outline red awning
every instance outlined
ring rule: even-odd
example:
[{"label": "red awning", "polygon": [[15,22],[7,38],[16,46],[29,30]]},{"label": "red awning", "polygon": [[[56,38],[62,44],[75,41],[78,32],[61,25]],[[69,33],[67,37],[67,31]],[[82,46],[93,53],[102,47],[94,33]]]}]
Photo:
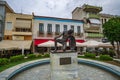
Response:
[{"label": "red awning", "polygon": [[[35,39],[34,41],[34,45],[37,46],[39,44],[46,42],[50,40],[55,41],[52,39]],[[86,41],[83,40],[76,40],[76,42],[82,43]]]},{"label": "red awning", "polygon": [[84,40],[76,40],[76,42],[82,43],[86,41]]},{"label": "red awning", "polygon": [[48,41],[49,40],[53,40],[51,39],[35,39],[34,41],[34,45],[36,45],[37,47],[37,45]]}]

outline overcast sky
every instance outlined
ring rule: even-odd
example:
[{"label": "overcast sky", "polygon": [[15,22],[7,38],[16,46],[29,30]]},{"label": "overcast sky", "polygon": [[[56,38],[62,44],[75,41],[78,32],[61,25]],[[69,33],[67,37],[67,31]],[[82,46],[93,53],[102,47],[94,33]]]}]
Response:
[{"label": "overcast sky", "polygon": [[7,2],[12,9],[17,13],[22,13],[20,12],[27,14],[32,14],[33,11],[35,15],[42,16],[60,17],[63,18],[70,18],[72,17],[72,13],[71,12],[77,7],[79,7],[83,5],[83,4],[87,4],[96,6],[100,6],[104,8],[103,9],[102,13],[117,15],[120,15],[120,0],[5,0],[3,1],[7,1]]}]

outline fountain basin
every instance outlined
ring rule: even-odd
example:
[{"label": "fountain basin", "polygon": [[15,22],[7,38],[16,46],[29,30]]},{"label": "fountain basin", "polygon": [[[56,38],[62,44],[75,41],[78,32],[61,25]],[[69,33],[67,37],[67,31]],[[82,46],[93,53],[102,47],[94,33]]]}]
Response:
[{"label": "fountain basin", "polygon": [[[1,72],[0,75],[0,80],[10,80],[14,77],[18,75],[18,74],[22,72],[33,68],[34,67],[35,69],[36,66],[40,66],[45,65],[50,63],[50,60],[48,59],[44,59],[42,60],[38,61],[40,60],[38,60],[35,62],[30,63],[26,65],[25,65],[13,70],[12,72],[6,75],[2,75],[5,73],[3,72]],[[94,62],[87,60],[82,59],[78,59],[78,63],[84,65],[95,67],[99,68],[108,72],[111,74],[112,74],[117,77],[117,79],[115,80],[120,80],[118,78],[120,78],[120,69],[118,70],[116,70],[116,69],[109,66],[105,65],[95,62]]]}]

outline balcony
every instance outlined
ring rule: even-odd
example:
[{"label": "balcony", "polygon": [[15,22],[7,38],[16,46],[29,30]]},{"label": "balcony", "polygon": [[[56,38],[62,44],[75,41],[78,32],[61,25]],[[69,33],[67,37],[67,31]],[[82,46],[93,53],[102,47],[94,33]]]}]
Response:
[{"label": "balcony", "polygon": [[87,12],[95,12],[100,13],[98,12],[102,11],[102,7],[94,6],[84,4],[86,5],[83,6],[83,10]]},{"label": "balcony", "polygon": [[53,37],[53,32],[47,32],[47,37]]},{"label": "balcony", "polygon": [[44,32],[39,32],[38,30],[37,35],[38,33],[37,37],[44,37]]},{"label": "balcony", "polygon": [[98,33],[100,32],[100,27],[96,26],[90,26],[89,28],[85,29],[85,32],[89,32]]},{"label": "balcony", "polygon": [[32,35],[32,32],[12,32],[12,35]]},{"label": "balcony", "polygon": [[75,33],[75,37],[78,38],[79,38],[83,37],[83,33]]},{"label": "balcony", "polygon": [[55,35],[59,35],[61,33],[59,32],[55,32]]},{"label": "balcony", "polygon": [[96,14],[89,14],[89,18],[98,18],[99,20],[100,16],[101,15]]},{"label": "balcony", "polygon": [[88,36],[86,37],[93,38],[102,38],[103,36],[103,34],[99,33],[88,33]]}]

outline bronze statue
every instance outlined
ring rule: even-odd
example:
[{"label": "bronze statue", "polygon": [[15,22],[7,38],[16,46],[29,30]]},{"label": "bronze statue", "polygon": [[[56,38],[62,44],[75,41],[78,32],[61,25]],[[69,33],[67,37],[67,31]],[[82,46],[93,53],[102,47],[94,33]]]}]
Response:
[{"label": "bronze statue", "polygon": [[[71,51],[75,51],[76,44],[75,37],[73,35],[74,31],[71,29],[67,31],[63,31],[63,33],[56,37],[55,37],[54,41],[55,39],[55,48],[54,52],[58,51],[57,50],[57,42],[61,43],[63,46],[63,50],[65,53],[67,45],[67,41],[69,41],[69,46]],[[62,37],[62,39],[58,39],[61,37]]]}]

